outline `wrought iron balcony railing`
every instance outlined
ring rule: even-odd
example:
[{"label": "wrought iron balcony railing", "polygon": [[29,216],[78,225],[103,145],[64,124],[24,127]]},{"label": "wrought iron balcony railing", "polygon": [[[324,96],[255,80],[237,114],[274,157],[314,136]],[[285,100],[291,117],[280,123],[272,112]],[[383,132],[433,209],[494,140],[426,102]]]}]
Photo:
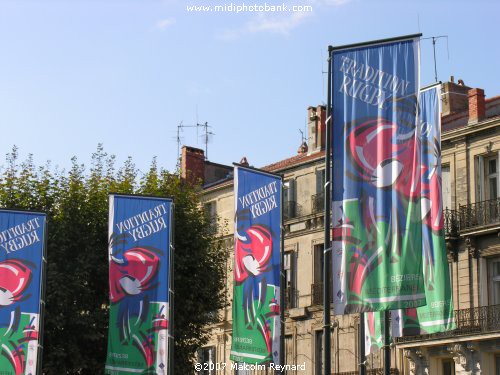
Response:
[{"label": "wrought iron balcony railing", "polygon": [[[323,283],[315,283],[311,285],[311,305],[323,305]],[[330,295],[330,303],[334,302],[333,301],[333,295]]]},{"label": "wrought iron balcony railing", "polygon": [[459,223],[458,218],[457,211],[446,208],[444,211],[444,223],[445,235],[450,237],[454,237],[458,236]]},{"label": "wrought iron balcony railing", "polygon": [[457,328],[454,334],[466,334],[480,332],[485,332],[500,331],[500,305],[492,305],[490,306],[486,306],[469,309],[462,309],[455,312],[455,317]]},{"label": "wrought iron balcony railing", "polygon": [[484,201],[483,201],[467,205],[460,205],[458,213],[459,215],[459,230],[467,230],[496,224],[500,224],[500,198]]},{"label": "wrought iron balcony railing", "polygon": [[298,291],[296,288],[288,287],[285,290],[285,309],[287,309],[294,308],[298,306]]},{"label": "wrought iron balcony railing", "polygon": [[311,204],[311,212],[314,213],[320,212],[324,210],[324,192],[321,192],[315,195],[312,195]]},{"label": "wrought iron balcony railing", "polygon": [[311,285],[311,305],[322,305],[323,303],[323,283],[315,283]]},{"label": "wrought iron balcony railing", "polygon": [[395,342],[400,343],[415,341],[423,341],[441,338],[478,334],[483,333],[500,332],[500,305],[493,305],[467,309],[455,310],[455,318],[456,330],[427,335],[413,336],[397,338]]}]

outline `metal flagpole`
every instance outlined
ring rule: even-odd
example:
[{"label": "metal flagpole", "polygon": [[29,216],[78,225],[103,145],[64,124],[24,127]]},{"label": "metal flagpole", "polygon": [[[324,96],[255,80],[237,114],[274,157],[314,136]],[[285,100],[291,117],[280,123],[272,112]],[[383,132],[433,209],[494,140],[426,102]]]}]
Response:
[{"label": "metal flagpole", "polygon": [[324,375],[331,375],[331,337],[330,300],[330,280],[331,264],[330,229],[331,194],[330,195],[331,175],[331,131],[330,127],[332,115],[331,111],[332,103],[332,98],[331,94],[332,88],[332,62],[333,46],[328,46],[328,76],[326,117],[325,162],[324,209],[324,243],[323,286],[324,323],[323,328],[323,336],[324,344],[323,357]]},{"label": "metal flagpole", "polygon": [[48,233],[48,219],[46,214],[43,220],[45,220],[44,231],[44,241],[42,253],[42,274],[41,281],[42,281],[40,297],[40,303],[39,328],[39,336],[37,352],[37,367],[36,374],[42,374],[42,368],[44,348],[44,321],[45,317],[46,295],[47,264],[47,255]]},{"label": "metal flagpole", "polygon": [[365,344],[364,340],[365,336],[365,328],[364,313],[360,313],[359,316],[360,325],[359,328],[359,375],[366,375],[366,365]]},{"label": "metal flagpole", "polygon": [[168,363],[167,368],[168,370],[167,375],[174,375],[174,348],[175,344],[174,335],[174,301],[175,297],[174,280],[174,261],[175,249],[174,214],[175,206],[173,201],[172,201],[170,213],[171,218],[170,219],[171,226],[170,237],[170,254],[169,265],[170,269],[169,276],[169,312],[167,337],[168,343]]},{"label": "metal flagpole", "polygon": [[437,82],[438,81],[437,74],[436,54],[436,47],[435,49],[436,43],[436,38],[434,37],[432,37],[433,49],[434,62],[435,78],[435,82]]},{"label": "metal flagpole", "polygon": [[384,375],[390,375],[391,367],[391,351],[390,344],[389,321],[389,310],[385,310],[384,313]]},{"label": "metal flagpole", "polygon": [[[281,274],[280,283],[280,325],[280,365],[283,366],[285,365],[285,303],[285,294],[287,290],[284,268],[284,232],[283,219],[284,215],[283,194],[284,190],[283,179],[283,174],[281,177],[281,197],[280,201],[281,207],[281,218],[280,223],[281,233],[280,237],[281,245],[281,259],[280,276]],[[282,367],[279,374],[286,374]]]}]

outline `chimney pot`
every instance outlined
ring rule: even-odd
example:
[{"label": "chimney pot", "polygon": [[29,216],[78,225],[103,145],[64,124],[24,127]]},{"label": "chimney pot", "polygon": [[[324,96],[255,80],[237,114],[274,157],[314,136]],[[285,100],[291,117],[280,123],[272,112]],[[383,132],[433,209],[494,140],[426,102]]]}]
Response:
[{"label": "chimney pot", "polygon": [[246,157],[247,156],[243,156],[239,163],[240,165],[248,167],[249,165],[248,161]]},{"label": "chimney pot", "polygon": [[308,151],[308,146],[306,142],[304,141],[300,146],[297,152],[299,155],[304,154],[306,154]]}]

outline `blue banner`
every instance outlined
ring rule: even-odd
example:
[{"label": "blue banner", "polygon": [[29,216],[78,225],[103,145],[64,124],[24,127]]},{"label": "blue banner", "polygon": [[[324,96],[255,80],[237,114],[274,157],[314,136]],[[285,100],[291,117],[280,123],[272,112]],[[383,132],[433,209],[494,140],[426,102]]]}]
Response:
[{"label": "blue banner", "polygon": [[452,293],[445,241],[442,191],[441,170],[441,142],[440,101],[441,85],[437,85],[421,91],[419,101],[419,124],[421,129],[422,145],[422,231],[422,249],[425,290],[427,305],[416,308],[400,311],[394,321],[397,327],[396,334],[406,336],[429,334],[455,329]]},{"label": "blue banner", "polygon": [[39,351],[40,330],[42,326],[41,317],[41,302],[45,269],[44,262],[46,219],[46,214],[18,211],[0,210],[0,343],[1,347],[0,368],[5,373],[18,375],[38,373]]},{"label": "blue banner", "polygon": [[172,211],[173,204],[171,199],[135,196],[110,195],[109,206],[109,260],[110,318],[106,367],[106,374],[150,373],[166,374],[168,365],[169,311],[169,288],[171,277],[171,259]]},{"label": "blue banner", "polygon": [[281,236],[281,207],[282,181],[280,177],[251,169],[235,166],[234,175],[234,189],[236,213],[235,218],[234,277],[232,314],[233,320],[231,359],[236,362],[252,364],[272,363],[279,366],[280,342],[280,302]]},{"label": "blue banner", "polygon": [[333,224],[333,286],[335,314],[340,314],[414,307],[425,304],[425,298],[422,271],[421,163],[420,156],[421,141],[419,129],[416,125],[419,82],[419,48],[417,39],[404,39],[399,41],[342,49],[334,49],[332,74],[333,120],[333,200],[332,204]]}]

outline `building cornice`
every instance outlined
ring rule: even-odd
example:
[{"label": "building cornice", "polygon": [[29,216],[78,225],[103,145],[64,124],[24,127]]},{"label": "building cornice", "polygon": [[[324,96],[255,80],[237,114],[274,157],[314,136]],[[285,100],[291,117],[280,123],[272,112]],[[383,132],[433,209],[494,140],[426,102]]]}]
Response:
[{"label": "building cornice", "polygon": [[425,340],[417,340],[413,342],[409,343],[396,343],[396,347],[399,349],[422,347],[434,346],[441,345],[445,345],[453,343],[465,342],[474,341],[485,341],[491,339],[500,339],[500,332],[495,332],[493,333],[484,333],[472,335],[464,335],[460,337],[454,336],[443,339]]},{"label": "building cornice", "polygon": [[[311,155],[307,155],[297,159],[297,156],[280,161],[266,166],[261,168],[264,171],[276,173],[286,172],[305,165],[309,164],[313,164],[324,159],[325,151],[321,151]],[[224,181],[219,184],[215,184],[209,187],[203,188],[203,193],[210,193],[222,190],[233,186],[233,179],[229,179],[231,180]]]},{"label": "building cornice", "polygon": [[455,139],[479,132],[494,128],[500,125],[500,116],[496,116],[491,118],[490,118],[479,123],[465,126],[462,128],[455,129],[447,131],[442,134],[442,141],[451,141]]}]

